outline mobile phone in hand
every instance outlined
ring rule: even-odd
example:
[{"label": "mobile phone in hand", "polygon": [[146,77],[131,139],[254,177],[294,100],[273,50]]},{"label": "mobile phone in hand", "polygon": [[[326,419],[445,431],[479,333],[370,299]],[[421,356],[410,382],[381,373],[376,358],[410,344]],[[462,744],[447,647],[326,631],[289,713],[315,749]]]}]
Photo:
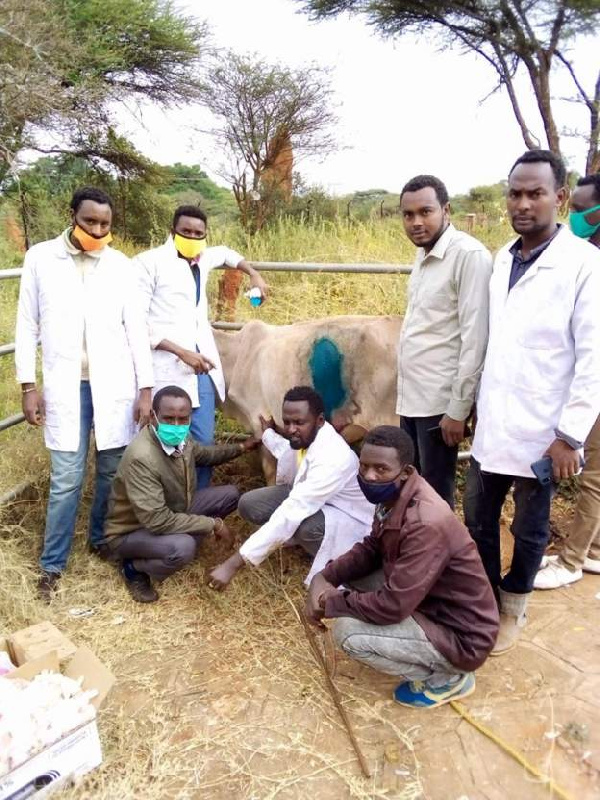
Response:
[{"label": "mobile phone in hand", "polygon": [[543,485],[547,485],[552,481],[553,473],[553,468],[551,456],[544,456],[544,457],[534,462],[530,465],[531,469],[538,480]]}]

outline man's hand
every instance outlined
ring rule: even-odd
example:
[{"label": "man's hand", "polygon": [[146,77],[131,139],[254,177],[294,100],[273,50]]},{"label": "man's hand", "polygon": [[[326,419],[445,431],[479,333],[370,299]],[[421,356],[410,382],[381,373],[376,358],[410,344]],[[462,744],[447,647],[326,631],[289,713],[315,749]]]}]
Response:
[{"label": "man's hand", "polygon": [[455,420],[445,414],[440,423],[440,427],[444,443],[449,447],[455,447],[464,439],[465,429],[465,421],[461,421]]},{"label": "man's hand", "polygon": [[215,367],[214,363],[211,360],[199,353],[188,350],[182,350],[179,356],[180,360],[193,369],[196,374],[207,373]]},{"label": "man's hand", "polygon": [[27,422],[32,425],[37,426],[43,426],[45,422],[45,404],[42,394],[37,389],[33,388],[33,391],[27,391],[22,393],[22,410]]},{"label": "man's hand", "polygon": [[277,427],[274,419],[272,416],[268,419],[259,414],[259,420],[263,434],[266,430],[271,429],[277,432]]},{"label": "man's hand", "polygon": [[243,568],[245,562],[238,551],[221,564],[212,569],[212,571],[206,573],[205,580],[208,586],[216,591],[221,591],[225,589],[239,570]]},{"label": "man's hand", "polygon": [[222,519],[220,523],[216,529],[215,527],[214,534],[215,540],[227,550],[232,548],[234,541],[234,535]]},{"label": "man's hand", "polygon": [[321,623],[324,616],[325,601],[327,596],[338,591],[335,587],[331,584],[319,573],[312,579],[309,589],[305,605],[305,615],[308,621],[317,627],[322,628],[326,627]]},{"label": "man's hand", "polygon": [[559,439],[555,439],[553,443],[548,447],[544,454],[550,456],[552,460],[553,470],[553,477],[556,483],[562,479],[566,479],[578,473],[580,469],[580,458],[579,451],[570,447],[568,443]]},{"label": "man's hand", "polygon": [[269,287],[267,283],[257,271],[253,271],[250,277],[250,288],[258,288],[261,293],[262,301],[264,302],[268,299]]},{"label": "man's hand", "polygon": [[152,405],[152,392],[151,388],[141,388],[134,408],[134,420],[139,427],[142,428],[149,424],[150,420]]},{"label": "man's hand", "polygon": [[254,450],[262,444],[261,439],[253,436],[247,439],[241,443],[242,448],[242,452],[248,452]]}]

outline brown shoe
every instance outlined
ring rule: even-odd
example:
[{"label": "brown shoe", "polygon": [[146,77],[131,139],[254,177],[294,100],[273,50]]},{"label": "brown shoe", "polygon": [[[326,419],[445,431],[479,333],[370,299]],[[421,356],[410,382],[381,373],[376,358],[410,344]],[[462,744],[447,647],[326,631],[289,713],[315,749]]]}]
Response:
[{"label": "brown shoe", "polygon": [[38,598],[49,605],[58,587],[58,583],[60,578],[60,573],[43,571],[38,581],[37,588]]},{"label": "brown shoe", "polygon": [[150,578],[146,573],[138,572],[134,577],[128,578],[123,571],[123,576],[128,590],[131,596],[136,602],[143,603],[149,603],[156,602],[160,597],[152,585]]}]

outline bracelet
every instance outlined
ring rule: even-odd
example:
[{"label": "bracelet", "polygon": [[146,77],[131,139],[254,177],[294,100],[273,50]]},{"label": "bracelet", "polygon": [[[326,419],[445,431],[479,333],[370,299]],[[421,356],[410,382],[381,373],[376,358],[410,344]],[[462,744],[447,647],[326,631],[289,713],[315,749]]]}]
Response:
[{"label": "bracelet", "polygon": [[[217,533],[224,527],[224,523],[223,519],[216,517],[215,519],[214,517],[214,522],[213,533]],[[220,524],[217,528],[217,523],[221,523]]]},{"label": "bracelet", "polygon": [[22,389],[22,394],[25,394],[36,391],[37,390],[35,386],[34,387],[30,387],[25,389]]}]

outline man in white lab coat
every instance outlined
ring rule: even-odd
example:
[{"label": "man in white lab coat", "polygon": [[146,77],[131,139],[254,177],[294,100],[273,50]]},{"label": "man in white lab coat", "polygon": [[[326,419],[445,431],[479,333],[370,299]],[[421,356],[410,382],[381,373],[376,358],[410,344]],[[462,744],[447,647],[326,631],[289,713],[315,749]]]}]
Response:
[{"label": "man in white lab coat", "polygon": [[358,458],[345,441],[324,418],[324,405],[321,397],[312,387],[300,386],[288,390],[284,397],[282,411],[284,437],[276,431],[274,421],[261,418],[263,430],[263,443],[278,460],[276,485],[247,492],[239,499],[238,510],[241,516],[261,527],[245,541],[239,551],[213,570],[208,577],[209,587],[219,590],[225,588],[236,574],[247,563],[257,567],[272,552],[288,543],[301,545],[314,559],[306,583],[330,561],[346,552],[370,532],[375,508],[365,497],[358,483]]},{"label": "man in white lab coat", "polygon": [[[207,285],[209,274],[213,268],[224,266],[241,270],[249,276],[251,285],[259,289],[262,297],[266,297],[267,287],[259,273],[251,267],[239,253],[225,246],[207,247],[207,216],[198,206],[186,205],[175,209],[171,233],[163,245],[140,254],[133,260],[139,267],[140,282],[148,317],[148,324],[153,355],[156,390],[168,385],[178,385],[192,397],[193,410],[190,434],[193,439],[204,445],[211,445],[214,441],[215,415],[215,390],[222,402],[225,397],[225,383],[219,355],[208,318]],[[197,470],[198,488],[205,488],[210,481],[210,468],[200,466]]]},{"label": "man in white lab coat", "polygon": [[[465,518],[499,601],[501,624],[493,655],[502,655],[514,646],[526,621],[527,602],[549,538],[550,506],[556,482],[579,472],[581,449],[600,410],[600,253],[565,227],[557,224],[557,212],[566,198],[564,164],[553,152],[532,149],[519,158],[509,173],[507,209],[518,239],[500,250],[496,258],[490,285],[490,330],[488,347],[477,403],[477,425],[472,452],[473,456],[464,497]],[[508,573],[501,577],[499,521],[504,499],[514,485],[515,514],[511,528],[516,545]],[[544,484],[537,480],[530,465],[549,455],[554,480]]]},{"label": "man in white lab coat", "polygon": [[[84,477],[91,430],[93,426],[96,445],[96,483],[89,530],[89,545],[101,555],[105,552],[103,528],[111,482],[123,451],[140,426],[149,420],[153,380],[151,356],[143,309],[136,291],[135,271],[126,255],[110,248],[113,206],[111,198],[99,189],[88,187],[76,191],[71,202],[71,226],[56,238],[33,246],[25,256],[18,306],[15,355],[17,378],[22,387],[23,411],[29,424],[43,426],[46,444],[51,454],[51,479],[39,589],[42,599],[49,601],[68,560]],[[43,392],[36,386],[36,349],[41,339]]]}]

